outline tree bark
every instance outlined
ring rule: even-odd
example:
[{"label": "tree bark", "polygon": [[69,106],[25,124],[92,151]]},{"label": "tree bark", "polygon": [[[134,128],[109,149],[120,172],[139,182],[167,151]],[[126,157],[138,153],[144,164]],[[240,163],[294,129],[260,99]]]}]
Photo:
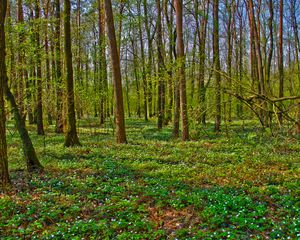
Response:
[{"label": "tree bark", "polygon": [[[278,63],[279,69],[279,98],[283,97],[284,95],[284,75],[283,56],[283,0],[280,0],[280,5],[279,24],[279,52],[278,50],[279,56],[279,65]],[[281,125],[283,122],[283,114],[280,112],[278,115],[279,121]]]},{"label": "tree bark", "polygon": [[144,44],[142,28],[142,24],[141,17],[142,17],[141,10],[141,0],[138,0],[137,7],[137,9],[139,17],[138,23],[139,33],[139,37],[141,53],[142,69],[143,87],[143,97],[144,113],[144,117],[145,121],[148,121],[148,105],[147,107],[148,100],[147,102],[148,96],[148,86],[146,72],[146,68],[145,64],[146,64],[144,48]]},{"label": "tree bark", "polygon": [[120,60],[119,56],[117,43],[116,38],[112,8],[111,0],[105,0],[104,3],[105,11],[106,15],[107,33],[109,41],[111,57],[112,65],[112,69],[114,86],[115,106],[116,128],[116,135],[118,143],[127,143],[126,136],[125,128],[124,111],[122,85],[120,66]]},{"label": "tree bark", "polygon": [[215,75],[215,79],[216,83],[215,87],[216,95],[216,103],[215,124],[215,132],[218,132],[217,133],[221,131],[221,84],[220,65],[219,44],[219,0],[214,0],[213,3],[213,17],[214,21],[213,28],[213,59]]},{"label": "tree bark", "polygon": [[40,135],[44,135],[43,116],[43,101],[42,97],[43,97],[42,91],[43,93],[42,84],[42,80],[41,59],[40,38],[40,0],[36,0],[35,3],[35,18],[37,22],[36,23],[37,25],[35,34],[36,37],[35,42],[36,40],[36,68],[37,74],[36,78],[37,86],[37,134]]},{"label": "tree bark", "polygon": [[157,21],[157,44],[158,64],[158,98],[157,105],[158,103],[157,110],[158,116],[157,123],[158,129],[162,129],[164,121],[165,103],[165,86],[163,73],[164,69],[163,49],[162,32],[162,20],[161,5],[160,0],[156,0],[157,14],[158,14]]},{"label": "tree bark", "polygon": [[185,56],[184,52],[183,33],[183,29],[182,24],[183,26],[182,4],[182,0],[175,0],[176,22],[177,41],[178,55],[179,68],[178,75],[179,73],[180,91],[180,107],[181,111],[182,131],[182,140],[184,141],[188,141],[189,139],[189,132],[188,117],[187,110],[186,89],[185,68]]},{"label": "tree bark", "polygon": [[60,26],[61,22],[60,13],[60,0],[55,0],[54,5],[55,3],[55,30],[54,34],[55,42],[55,59],[56,87],[56,121],[55,132],[58,133],[63,133],[63,95],[62,82],[61,61],[60,34],[61,33]]},{"label": "tree bark", "polygon": [[64,145],[67,147],[78,145],[81,145],[77,134],[76,123],[74,93],[74,87],[73,70],[72,61],[71,38],[70,15],[71,9],[71,5],[70,0],[64,0],[64,32],[65,36],[64,40],[65,54],[66,76],[66,84],[67,90],[66,88],[67,100],[67,126]]},{"label": "tree bark", "polygon": [[6,127],[5,123],[6,121],[6,117],[4,99],[4,89],[6,78],[5,51],[5,33],[4,26],[6,14],[7,6],[7,0],[1,0],[0,3],[0,179],[3,190],[10,182],[8,166],[7,148],[6,137]]}]

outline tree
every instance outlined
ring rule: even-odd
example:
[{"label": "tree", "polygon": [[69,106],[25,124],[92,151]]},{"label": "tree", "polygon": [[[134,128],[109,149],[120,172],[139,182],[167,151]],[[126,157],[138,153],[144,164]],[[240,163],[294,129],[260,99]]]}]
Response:
[{"label": "tree", "polygon": [[78,145],[81,145],[77,134],[76,123],[75,109],[74,92],[73,68],[72,61],[71,38],[70,16],[71,12],[71,5],[70,0],[64,0],[64,32],[65,36],[64,40],[65,54],[66,76],[66,80],[67,108],[67,126],[64,145],[67,147]]},{"label": "tree", "polygon": [[189,140],[189,131],[188,122],[187,109],[186,90],[185,69],[185,57],[184,52],[183,33],[183,29],[182,25],[183,20],[182,11],[182,0],[175,0],[176,20],[177,39],[178,57],[179,66],[178,75],[179,80],[180,84],[180,107],[181,111],[182,129],[183,127],[182,136],[182,140],[185,141]]},{"label": "tree", "polygon": [[35,34],[36,48],[36,70],[37,76],[36,74],[37,90],[37,131],[38,135],[44,135],[43,119],[43,115],[42,92],[43,92],[42,85],[42,80],[41,59],[40,38],[40,0],[36,0],[35,3],[35,16],[37,27]]},{"label": "tree", "polygon": [[3,189],[4,189],[6,185],[10,182],[8,167],[7,149],[6,136],[6,125],[5,127],[6,118],[4,100],[4,88],[6,79],[6,71],[5,54],[6,56],[5,49],[5,34],[4,27],[6,12],[7,5],[7,1],[5,0],[1,0],[0,3],[0,179]]},{"label": "tree", "polygon": [[[283,0],[280,0],[280,5],[279,24],[279,43],[278,45],[279,49],[278,53],[279,51],[279,98],[282,98],[284,95],[284,75],[283,56]],[[283,115],[281,111],[278,116],[280,124],[284,123],[283,122]]]},{"label": "tree", "polygon": [[219,44],[219,0],[213,0],[213,20],[214,18],[213,25],[213,59],[215,76],[216,86],[215,85],[216,97],[216,106],[215,125],[215,132],[220,132],[221,130],[221,84],[220,65]]},{"label": "tree", "polygon": [[55,0],[54,4],[55,12],[55,28],[54,32],[55,44],[55,67],[56,89],[56,119],[55,132],[58,133],[63,133],[63,96],[62,83],[61,62],[61,58],[60,37],[60,23],[61,25],[60,16],[60,0]]},{"label": "tree", "polygon": [[137,0],[137,1],[138,22],[139,37],[140,45],[142,70],[143,86],[143,95],[144,113],[144,117],[145,121],[148,121],[148,109],[147,105],[148,101],[147,102],[148,92],[148,86],[146,72],[146,68],[145,64],[146,64],[144,48],[144,44],[142,28],[142,19],[141,8],[141,0]]},{"label": "tree", "polygon": [[99,53],[100,81],[100,90],[99,88],[100,94],[100,123],[103,124],[105,120],[106,116],[107,98],[108,91],[107,86],[107,67],[106,56],[105,49],[106,51],[105,34],[105,16],[104,11],[103,0],[98,0],[98,15],[99,37],[98,41],[99,47]]},{"label": "tree", "polygon": [[115,31],[113,14],[112,9],[112,5],[110,0],[104,0],[105,13],[106,19],[107,29],[107,33],[109,41],[110,48],[111,60],[113,79],[114,86],[115,106],[116,129],[117,143],[127,143],[126,136],[125,128],[124,111],[123,101],[122,86],[121,74],[120,67],[120,61],[118,48]]},{"label": "tree", "polygon": [[158,64],[158,114],[157,123],[158,129],[162,129],[162,128],[164,121],[165,101],[165,93],[164,72],[164,61],[163,54],[162,27],[162,17],[160,0],[156,0],[157,14],[158,14],[157,23],[157,44]]}]

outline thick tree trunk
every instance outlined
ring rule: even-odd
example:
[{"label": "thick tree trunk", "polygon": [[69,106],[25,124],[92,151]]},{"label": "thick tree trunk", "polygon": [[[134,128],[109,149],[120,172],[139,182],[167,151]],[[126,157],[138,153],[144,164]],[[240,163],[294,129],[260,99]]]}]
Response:
[{"label": "thick tree trunk", "polygon": [[74,96],[74,89],[73,70],[72,61],[71,38],[70,15],[71,9],[71,5],[70,0],[64,0],[64,31],[65,37],[64,41],[65,51],[66,78],[66,82],[67,92],[66,90],[67,98],[67,126],[64,146],[68,147],[76,145],[81,145],[77,134],[76,123],[75,109]]},{"label": "thick tree trunk", "polygon": [[122,84],[120,66],[120,60],[118,50],[114,25],[114,20],[113,16],[111,0],[105,0],[104,3],[105,11],[106,15],[107,33],[110,45],[110,52],[112,64],[112,69],[114,86],[115,106],[116,128],[117,143],[127,143],[125,130],[124,109],[123,101]]},{"label": "thick tree trunk", "polygon": [[5,33],[4,26],[7,7],[7,0],[1,0],[0,3],[0,183],[3,189],[10,183],[9,173],[8,166],[7,147],[6,138],[6,124],[5,126],[6,118],[4,100],[4,89],[6,78],[5,51]]}]

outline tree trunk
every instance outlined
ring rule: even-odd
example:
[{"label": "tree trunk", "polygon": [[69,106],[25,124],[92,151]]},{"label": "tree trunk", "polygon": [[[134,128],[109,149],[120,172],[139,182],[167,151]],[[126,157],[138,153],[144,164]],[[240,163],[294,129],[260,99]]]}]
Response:
[{"label": "tree trunk", "polygon": [[270,79],[271,69],[271,65],[273,54],[274,43],[273,28],[273,17],[274,13],[273,6],[273,0],[269,0],[269,10],[270,14],[268,22],[270,39],[270,46],[267,63],[266,74],[266,80],[268,87],[269,93],[272,97],[272,93]]},{"label": "tree trunk", "polygon": [[[164,3],[165,16],[167,24],[168,33],[169,41],[169,47],[168,51],[169,55],[169,61],[167,69],[168,69],[168,104],[166,112],[166,117],[165,121],[166,125],[171,121],[172,121],[172,114],[173,104],[174,94],[173,87],[174,89],[173,72],[173,48],[176,47],[176,41],[174,42],[175,35],[173,29],[173,18],[174,14],[173,7],[170,7],[170,12],[169,14],[168,7],[168,2],[169,1],[165,0]],[[172,0],[172,5],[174,1]]]},{"label": "tree trunk", "polygon": [[[280,0],[280,7],[279,26],[279,52],[278,50],[279,56],[279,65],[278,63],[279,69],[279,98],[280,98],[284,96],[284,75],[283,56],[283,0]],[[281,111],[278,115],[279,121],[281,125],[283,122],[283,115]]]},{"label": "tree trunk", "polygon": [[143,97],[144,113],[144,117],[145,121],[148,121],[148,105],[147,107],[148,100],[147,102],[148,96],[148,88],[146,72],[145,66],[146,62],[145,59],[144,44],[142,28],[142,24],[141,17],[142,17],[141,12],[141,0],[138,0],[138,2],[137,9],[139,18],[138,19],[139,37],[141,52],[142,75],[143,81]]},{"label": "tree trunk", "polygon": [[36,35],[36,64],[37,74],[36,78],[37,86],[37,134],[40,135],[44,135],[43,116],[43,105],[42,98],[43,96],[42,91],[43,93],[42,84],[42,80],[41,59],[40,38],[40,0],[36,0],[35,3],[35,18],[37,22]]},{"label": "tree trunk", "polygon": [[148,79],[147,84],[148,82],[148,90],[147,88],[148,94],[148,100],[149,116],[152,117],[153,115],[153,105],[152,86],[152,62],[153,54],[152,56],[153,50],[152,37],[151,35],[148,17],[148,12],[147,1],[145,0],[143,0],[144,14],[145,30],[146,28],[148,47],[148,60],[147,65],[146,78]]},{"label": "tree trunk", "polygon": [[158,99],[157,103],[158,105],[157,109],[158,117],[157,123],[158,129],[162,129],[164,121],[165,101],[165,88],[163,72],[164,68],[163,50],[162,33],[162,28],[161,5],[160,0],[156,0],[157,14],[158,14],[157,23],[157,41],[158,61]]},{"label": "tree trunk", "polygon": [[[299,83],[300,85],[300,63],[299,58],[300,48],[300,44],[298,32],[298,26],[295,9],[296,5],[296,0],[292,0],[291,3],[291,10],[292,22],[292,26],[294,34],[295,50],[295,55],[298,73],[298,77]],[[295,132],[296,134],[300,134],[300,103],[298,103],[298,107],[297,122],[295,126]]]},{"label": "tree trunk", "polygon": [[[49,44],[48,23],[49,25],[49,8],[50,2],[49,0],[45,0],[44,9],[45,20],[44,29],[45,33],[44,31],[45,54],[45,58],[46,78],[46,99],[51,99],[51,80],[50,63]],[[47,118],[48,124],[51,125],[52,123],[52,117],[51,108],[52,104],[50,101],[46,106]]]},{"label": "tree trunk", "polygon": [[[232,32],[231,34],[232,28],[232,17],[234,13],[233,10],[233,3],[231,0],[229,4],[228,1],[229,0],[226,0],[226,6],[228,14],[229,14],[227,28],[227,42],[228,46],[227,53],[227,65],[228,83],[228,87],[230,90],[231,92],[232,88],[232,56],[233,52],[232,41]],[[232,97],[230,94],[228,97],[228,121],[231,122],[232,120]],[[226,113],[223,115],[226,116]]]},{"label": "tree trunk", "polygon": [[61,33],[60,26],[61,22],[60,17],[60,0],[55,0],[55,30],[54,34],[55,42],[55,60],[56,66],[55,64],[56,82],[56,121],[55,132],[58,133],[63,133],[63,94],[62,83],[61,62],[61,58],[60,37],[60,31]]},{"label": "tree trunk", "polygon": [[103,0],[98,0],[98,14],[99,36],[99,54],[100,70],[99,68],[100,74],[100,123],[103,125],[106,117],[106,110],[108,107],[108,93],[107,72],[107,67],[106,56],[105,49],[106,51],[105,34],[105,13],[103,4]]},{"label": "tree trunk", "polygon": [[110,45],[110,52],[112,64],[112,68],[114,87],[115,105],[116,127],[116,134],[118,143],[127,143],[125,130],[124,109],[123,101],[122,84],[120,66],[120,60],[118,52],[118,48],[116,38],[112,8],[111,0],[104,0],[104,4],[106,16],[107,32]]},{"label": "tree trunk", "polygon": [[[17,72],[18,86],[18,91],[17,100],[18,104],[20,107],[20,113],[22,117],[27,117],[24,113],[25,108],[24,105],[24,81],[25,73],[24,71],[26,67],[24,65],[24,61],[25,53],[22,45],[23,45],[25,39],[24,36],[24,32],[20,32],[18,38],[19,49],[17,56],[18,65],[19,65]],[[18,0],[17,3],[17,7],[18,11],[17,16],[17,20],[18,24],[24,24],[23,8],[22,4],[22,0]]]},{"label": "tree trunk", "polygon": [[65,37],[64,41],[65,51],[66,78],[67,109],[67,126],[64,146],[68,147],[76,145],[81,145],[79,139],[77,135],[76,122],[75,112],[74,95],[74,90],[73,69],[72,62],[71,39],[70,16],[71,9],[71,5],[70,0],[64,0],[64,31]]},{"label": "tree trunk", "polygon": [[3,190],[10,182],[8,166],[7,148],[6,137],[6,124],[5,126],[6,118],[4,100],[4,89],[6,78],[5,51],[5,33],[4,26],[7,7],[7,0],[1,0],[0,3],[0,179]]},{"label": "tree trunk", "polygon": [[178,75],[179,73],[180,93],[180,108],[181,112],[182,128],[182,140],[184,141],[188,141],[189,139],[189,134],[188,117],[187,110],[186,89],[185,68],[185,56],[184,52],[183,33],[183,29],[182,25],[183,21],[182,8],[182,0],[175,0],[176,22],[177,38],[178,56],[179,68]]},{"label": "tree trunk", "polygon": [[218,132],[217,133],[221,131],[221,84],[220,65],[219,44],[219,0],[214,0],[213,3],[213,17],[214,21],[213,28],[213,59],[215,75],[216,87],[215,85],[216,97],[216,104],[215,123],[215,132]]}]

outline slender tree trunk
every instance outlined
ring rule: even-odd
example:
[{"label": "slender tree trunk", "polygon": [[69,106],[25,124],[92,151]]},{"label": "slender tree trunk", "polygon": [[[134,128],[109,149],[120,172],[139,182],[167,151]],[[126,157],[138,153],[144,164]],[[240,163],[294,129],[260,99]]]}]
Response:
[{"label": "slender tree trunk", "polygon": [[158,16],[157,21],[157,40],[158,60],[158,102],[157,100],[158,107],[157,111],[158,115],[158,121],[157,123],[158,129],[162,129],[164,121],[165,103],[165,86],[163,72],[164,68],[163,49],[162,32],[162,28],[161,5],[160,0],[156,0],[156,4]]},{"label": "slender tree trunk", "polygon": [[[259,87],[260,93],[264,96],[266,96],[266,91],[264,78],[264,74],[262,62],[262,57],[260,43],[260,24],[258,19],[258,24],[256,24],[255,16],[254,11],[253,0],[249,0],[248,3],[248,8],[250,23],[250,25],[252,29],[255,48],[256,58],[257,70],[259,83]],[[261,113],[262,123],[266,126],[268,125],[267,118],[267,113],[266,111],[267,105],[265,101],[262,101],[262,109]]]},{"label": "slender tree trunk", "polygon": [[[128,115],[129,119],[131,116],[130,105],[129,90],[129,85],[128,70],[128,53],[126,49],[126,56],[125,71],[125,77],[126,93],[126,99],[127,105]],[[134,52],[134,49],[133,50]]]},{"label": "slender tree trunk", "polygon": [[[175,35],[173,29],[173,20],[174,14],[173,7],[170,7],[170,14],[168,10],[168,5],[169,5],[167,0],[165,0],[164,3],[165,16],[167,24],[168,33],[169,41],[169,47],[168,51],[169,55],[169,63],[167,68],[168,70],[168,103],[166,112],[166,116],[165,123],[168,124],[171,120],[172,122],[172,114],[173,106],[174,92],[173,87],[174,89],[173,72],[173,48],[176,47],[176,41],[175,44],[173,38],[174,40]],[[172,4],[175,2],[172,0]]]},{"label": "slender tree trunk", "polygon": [[270,15],[268,21],[269,30],[270,40],[270,45],[268,57],[267,63],[266,74],[267,79],[266,80],[268,86],[269,94],[272,95],[273,95],[272,92],[270,80],[271,70],[271,65],[272,61],[274,44],[273,27],[273,17],[274,13],[273,6],[273,0],[269,0],[269,9]]},{"label": "slender tree trunk", "polygon": [[139,17],[138,23],[139,33],[139,37],[141,53],[142,74],[143,82],[143,97],[144,113],[144,117],[145,121],[148,121],[148,105],[147,107],[148,100],[147,102],[148,96],[148,86],[147,82],[146,69],[145,65],[146,63],[145,59],[144,44],[142,28],[142,24],[141,17],[142,17],[141,12],[141,0],[138,0],[137,7],[137,9]]},{"label": "slender tree trunk", "polygon": [[112,65],[112,69],[114,86],[115,104],[116,127],[116,134],[118,143],[127,143],[125,130],[124,109],[123,101],[122,84],[120,66],[120,60],[118,52],[118,48],[117,44],[115,31],[113,14],[111,0],[105,0],[104,3],[106,18],[107,29],[107,33],[110,45],[110,50]]},{"label": "slender tree trunk", "polygon": [[[207,29],[208,15],[210,1],[208,0],[207,0],[206,5],[206,9],[205,14],[201,19],[200,24],[199,21],[199,14],[196,14],[195,16],[197,33],[199,45],[199,69],[198,90],[198,100],[200,107],[200,112],[197,120],[203,124],[207,123],[206,122],[206,108],[205,104],[206,98],[205,74],[205,64],[206,54],[205,50],[206,42]],[[198,0],[195,0],[194,3],[195,9],[199,8]]]},{"label": "slender tree trunk", "polygon": [[[48,28],[49,14],[49,8],[50,2],[49,0],[45,0],[44,11],[45,19],[45,23],[44,28],[45,26],[44,33],[45,53],[45,57],[46,77],[46,99],[51,99],[51,80],[50,63],[49,44]],[[52,119],[51,108],[52,104],[49,102],[46,106],[47,116],[47,120],[49,125],[53,124],[52,123]]]},{"label": "slender tree trunk", "polygon": [[6,117],[4,99],[4,88],[6,79],[6,75],[5,54],[6,56],[5,47],[5,33],[4,26],[6,14],[7,6],[7,0],[0,0],[0,179],[3,190],[10,182],[8,166],[7,148],[6,137],[6,127],[5,123],[6,121]]},{"label": "slender tree trunk", "polygon": [[[18,93],[17,98],[18,104],[20,107],[20,113],[22,117],[27,117],[24,113],[25,108],[24,105],[24,80],[25,74],[24,69],[25,71],[24,60],[24,55],[25,57],[23,46],[22,46],[24,42],[24,32],[20,32],[18,37],[19,37],[18,41],[19,45],[19,49],[17,57],[18,65],[18,69],[17,74],[18,78]],[[22,0],[18,0],[17,3],[18,14],[17,15],[17,21],[20,25],[24,24],[23,8],[22,4]]]},{"label": "slender tree trunk", "polygon": [[55,132],[58,133],[63,133],[63,97],[62,82],[61,63],[61,59],[60,38],[60,31],[61,33],[60,26],[61,22],[60,17],[60,0],[55,0],[54,5],[55,3],[55,30],[54,34],[55,42],[55,60],[56,66],[55,64],[56,70],[55,68],[56,78],[56,121]]},{"label": "slender tree trunk", "polygon": [[[243,36],[243,25],[244,27],[243,21],[242,14],[240,11],[236,11],[238,12],[239,22],[239,37],[238,44],[237,46],[239,55],[238,58],[238,81],[237,92],[238,94],[242,94],[242,89],[243,73],[244,69],[243,62],[244,51]],[[237,104],[237,115],[239,118],[243,117],[243,106],[241,102],[239,101]],[[237,5],[238,7],[238,4]]]},{"label": "slender tree trunk", "polygon": [[213,0],[213,17],[214,21],[213,30],[213,51],[214,67],[216,84],[215,88],[216,94],[216,106],[215,125],[215,132],[220,132],[221,130],[221,84],[220,65],[219,44],[219,0]]},{"label": "slender tree trunk", "polygon": [[[228,87],[231,91],[232,89],[232,56],[233,52],[232,41],[232,32],[231,34],[232,28],[232,17],[234,13],[233,10],[233,2],[230,0],[229,4],[228,1],[229,0],[226,0],[226,6],[228,14],[227,34],[227,42],[228,46],[227,53],[227,73],[229,78],[228,79]],[[231,122],[232,120],[232,97],[230,94],[228,97],[228,121]],[[225,112],[225,114],[224,117],[226,114]]]},{"label": "slender tree trunk", "polygon": [[103,125],[106,117],[106,110],[108,107],[108,92],[107,73],[107,69],[106,54],[105,49],[106,51],[105,34],[105,14],[103,0],[98,0],[98,14],[99,36],[99,54],[100,70],[99,68],[100,74],[100,121]]},{"label": "slender tree trunk", "polygon": [[179,73],[180,91],[180,107],[181,111],[182,129],[182,140],[184,141],[188,141],[189,139],[189,130],[188,119],[187,108],[186,89],[185,68],[185,56],[184,52],[183,33],[183,24],[182,5],[182,0],[175,0],[176,20],[177,40],[178,54],[179,70],[178,75]]},{"label": "slender tree trunk", "polygon": [[37,80],[36,78],[37,86],[37,134],[40,135],[44,135],[43,116],[43,101],[42,97],[43,97],[42,79],[41,60],[40,38],[40,0],[36,0],[35,3],[35,18],[37,22],[36,35],[36,58]]},{"label": "slender tree trunk", "polygon": [[[141,106],[140,91],[140,87],[138,73],[138,58],[137,60],[138,52],[137,47],[135,42],[134,39],[131,39],[132,48],[133,54],[133,68],[135,81],[137,97],[137,115],[140,119],[141,115]],[[126,68],[127,66],[128,62],[127,64],[126,62]],[[143,76],[143,71],[142,74]],[[129,92],[128,90],[127,92]]]},{"label": "slender tree trunk", "polygon": [[[177,73],[174,83],[174,114],[173,125],[173,129],[172,134],[174,138],[178,138],[179,136],[180,115],[180,87],[179,76]],[[173,50],[173,54],[176,62],[177,62],[177,55],[176,48],[177,34],[174,34],[174,37],[173,42],[174,40],[173,46],[174,46]]]},{"label": "slender tree trunk", "polygon": [[149,116],[152,117],[153,115],[153,107],[152,84],[152,69],[153,49],[152,38],[150,30],[149,22],[148,17],[148,13],[147,0],[143,0],[144,14],[144,19],[147,36],[148,50],[148,56],[147,65],[146,78],[148,79],[147,84],[148,82],[148,90],[147,88],[148,94],[147,93],[148,98]]},{"label": "slender tree trunk", "polygon": [[[283,56],[283,0],[280,0],[280,7],[279,26],[279,52],[278,50],[279,54],[279,98],[283,97],[284,95],[284,75]],[[279,121],[281,125],[283,122],[283,114],[280,112],[278,115]]]},{"label": "slender tree trunk", "polygon": [[70,15],[71,9],[71,5],[70,0],[64,0],[64,32],[65,36],[64,40],[65,54],[66,76],[66,82],[67,92],[66,90],[67,98],[67,126],[64,146],[68,147],[76,145],[81,145],[77,134],[76,123],[75,109],[74,96],[74,89],[73,70],[72,61],[71,38]]}]

